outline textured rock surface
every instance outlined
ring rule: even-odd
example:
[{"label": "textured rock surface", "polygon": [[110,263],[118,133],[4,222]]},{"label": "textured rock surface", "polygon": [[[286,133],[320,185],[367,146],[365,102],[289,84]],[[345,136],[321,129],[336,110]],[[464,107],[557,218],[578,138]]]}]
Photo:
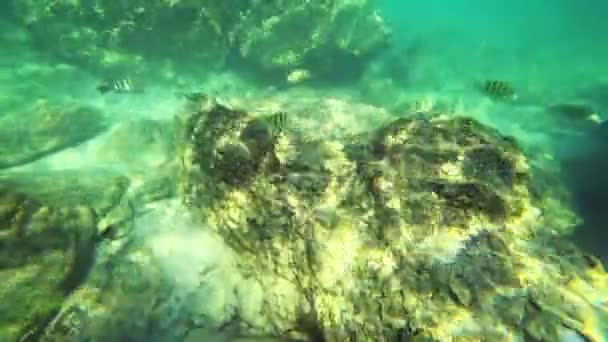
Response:
[{"label": "textured rock surface", "polygon": [[427,117],[398,119],[369,134],[349,135],[334,139],[316,139],[298,129],[297,120],[280,120],[280,116],[258,117],[214,103],[212,98],[192,105],[189,113],[179,119],[184,144],[181,148],[181,190],[187,204],[201,211],[210,224],[238,254],[237,263],[245,276],[255,280],[265,289],[257,317],[244,323],[244,331],[295,337],[307,340],[350,341],[386,341],[410,337],[435,340],[448,338],[506,340],[514,337],[553,340],[565,329],[601,341],[602,323],[597,319],[605,310],[606,274],[594,258],[584,256],[565,244],[543,220],[529,195],[530,168],[514,141],[468,118]]},{"label": "textured rock surface", "polygon": [[98,215],[103,216],[111,209],[117,205],[123,195],[127,191],[130,182],[127,178],[111,172],[100,170],[95,171],[89,170],[62,170],[58,171],[47,171],[11,172],[0,175],[0,182],[19,192],[24,193],[40,202],[47,203],[52,203],[57,206],[70,206],[85,205],[96,210]]},{"label": "textured rock surface", "polygon": [[226,1],[221,3],[202,5],[197,1],[160,1],[146,4],[124,1],[118,2],[96,1],[92,2],[52,1],[15,1],[16,16],[29,27],[41,45],[54,51],[60,56],[70,61],[100,70],[119,73],[143,71],[144,56],[148,59],[155,55],[162,57],[187,58],[212,68],[222,64],[229,48],[229,25],[238,15],[241,6],[239,1]]},{"label": "textured rock surface", "polygon": [[196,326],[216,329],[233,320],[234,308],[240,299],[237,290],[247,284],[234,269],[232,256],[219,237],[206,229],[199,217],[194,216],[175,200],[160,202],[135,220],[135,228],[128,238],[101,244],[96,262],[87,281],[65,301],[61,310],[44,332],[43,341],[169,341],[181,341],[190,329]]},{"label": "textured rock surface", "polygon": [[0,190],[0,304],[0,341],[35,341],[41,330],[59,309],[64,298],[79,285],[86,275],[92,260],[95,231],[95,213],[87,207],[50,207],[2,186]]},{"label": "textured rock surface", "polygon": [[[115,190],[113,206],[96,222],[101,234],[96,260],[85,282],[68,296],[56,297],[43,321],[24,319],[17,322],[40,322],[45,331],[33,330],[43,341],[174,340],[204,338],[217,341],[275,337],[306,341],[392,341],[399,339],[439,340],[444,339],[510,341],[514,338],[552,341],[565,336],[601,341],[606,313],[607,275],[594,257],[582,255],[559,237],[563,227],[539,214],[546,203],[533,197],[531,170],[515,141],[471,119],[426,115],[395,119],[387,111],[335,99],[296,98],[292,95],[253,101],[203,99],[189,103],[188,108],[177,116],[175,133],[179,171],[177,186],[182,198],[150,203],[173,195],[173,174],[162,168]],[[82,188],[83,202],[99,211],[107,202],[94,185],[110,188],[103,173],[88,178],[64,171],[21,182],[27,174],[13,172],[1,180],[38,198],[66,205],[79,202],[78,191],[60,190],[68,183]],[[111,134],[110,146],[138,146],[149,139],[123,135],[129,124]],[[54,177],[65,180],[46,191],[32,191]],[[151,144],[152,148],[166,149],[163,144]],[[104,155],[113,160],[110,149]]]},{"label": "textured rock surface", "polygon": [[175,190],[173,158],[173,136],[171,121],[163,122],[152,120],[136,120],[121,123],[112,127],[109,131],[86,144],[58,151],[45,158],[23,166],[6,170],[0,176],[0,182],[41,202],[62,206],[84,205],[94,209],[98,219],[99,230],[106,237],[124,236],[132,227],[133,217],[144,209],[147,203],[174,196]]},{"label": "textured rock surface", "polygon": [[373,11],[374,1],[362,0],[300,1],[232,1],[212,2],[169,0],[143,4],[139,2],[77,1],[26,1],[14,1],[16,15],[33,33],[38,42],[67,60],[99,70],[103,70],[106,74],[145,71],[145,64],[156,57],[179,59],[179,64],[204,65],[206,70],[222,66],[231,51],[265,70],[282,71],[298,67],[305,67],[319,71],[319,75],[345,63],[353,67],[385,46],[388,33],[384,23]]},{"label": "textured rock surface", "polygon": [[[5,185],[19,192],[28,194],[31,198],[44,203],[52,203],[56,206],[63,206],[68,207],[84,205],[92,209],[97,219],[98,230],[106,237],[110,238],[121,235],[132,228],[132,222],[136,209],[143,206],[146,198],[163,191],[161,185],[159,191],[154,189],[154,180],[143,182],[141,186],[132,186],[130,179],[116,172],[100,169],[79,169],[75,170],[39,171],[9,172],[0,176],[0,183]],[[155,181],[162,183],[162,179]]]},{"label": "textured rock surface", "polygon": [[241,55],[268,70],[287,70],[302,67],[312,70],[320,76],[336,72],[336,67],[344,71],[341,77],[349,77],[348,73],[359,70],[357,64],[386,47],[389,32],[381,17],[375,12],[375,1],[361,0],[301,1],[294,2],[279,0],[265,2],[251,8],[240,23],[237,36]]},{"label": "textured rock surface", "polygon": [[77,145],[101,133],[106,127],[103,115],[97,110],[92,108],[79,106],[67,103],[51,103],[41,100],[18,111],[14,111],[7,115],[0,117],[0,168],[15,166],[33,161],[54,152]]},{"label": "textured rock surface", "polygon": [[[0,184],[11,191],[0,197],[0,247],[2,260],[24,260],[20,265],[2,265],[0,294],[3,305],[0,314],[0,340],[15,341],[17,336],[24,336],[24,340],[81,341],[84,335],[99,340],[116,340],[141,330],[133,325],[143,322],[128,318],[137,316],[149,323],[156,308],[154,298],[165,296],[173,289],[162,282],[156,264],[149,264],[123,256],[141,250],[141,236],[125,238],[134,228],[136,215],[143,213],[150,202],[170,197],[174,194],[174,181],[171,166],[162,167],[171,151],[171,130],[159,132],[160,124],[153,121],[122,124],[100,140],[76,149],[66,150],[32,164],[7,170],[0,175]],[[87,309],[91,310],[92,321],[75,321]],[[22,308],[21,302],[28,302],[30,306]],[[73,331],[78,328],[83,328],[77,336]],[[124,321],[124,325],[117,324],[116,320]],[[49,208],[39,203],[52,204]],[[137,152],[136,158],[129,157]]]}]

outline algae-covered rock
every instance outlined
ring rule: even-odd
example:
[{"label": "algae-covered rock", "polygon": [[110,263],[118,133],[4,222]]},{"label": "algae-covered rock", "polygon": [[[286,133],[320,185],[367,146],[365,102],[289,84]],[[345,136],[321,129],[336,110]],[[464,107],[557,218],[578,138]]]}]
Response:
[{"label": "algae-covered rock", "polygon": [[[153,181],[160,184],[148,184],[146,188],[137,189],[133,196],[129,194],[132,184],[129,178],[111,170],[97,169],[69,169],[67,170],[43,171],[35,170],[31,171],[8,172],[0,176],[0,182],[40,202],[67,207],[85,205],[93,210],[97,218],[97,227],[103,237],[123,236],[125,232],[131,229],[136,206],[141,207],[151,198],[157,198],[164,192],[166,197],[166,190],[162,189],[162,180]],[[136,199],[136,203],[131,202],[132,197]]]},{"label": "algae-covered rock", "polygon": [[325,73],[335,75],[337,68],[341,77],[351,77],[350,73],[361,71],[359,64],[367,61],[369,57],[383,50],[387,45],[389,32],[387,27],[375,10],[375,1],[361,0],[347,0],[287,2],[281,0],[264,2],[246,13],[237,32],[240,52],[246,59],[254,62],[263,69],[268,70],[290,71],[296,68],[305,68],[312,71],[318,77],[323,77]]},{"label": "algae-covered rock", "polygon": [[82,282],[91,263],[94,250],[95,224],[95,213],[85,206],[71,207],[62,207],[48,206],[11,190],[3,186],[0,190],[0,304],[0,339],[4,341],[35,341],[42,330],[61,306],[63,299]]},{"label": "algae-covered rock", "polygon": [[42,100],[29,106],[0,117],[0,168],[15,166],[30,162],[63,149],[75,146],[101,133],[106,127],[105,120],[102,114],[96,109],[67,103],[52,103]]},{"label": "algae-covered rock", "polygon": [[[388,30],[382,19],[375,11],[375,0],[294,1],[223,1],[219,2],[183,1],[132,2],[126,1],[49,1],[15,0],[15,16],[29,28],[38,44],[68,61],[102,72],[107,77],[118,77],[125,73],[149,73],[159,71],[158,61],[168,61],[174,69],[184,66],[195,66],[204,72],[222,67],[231,53],[262,70],[282,73],[295,68],[309,68],[320,78],[341,66],[350,66],[339,70],[351,73],[362,70],[362,65],[370,56],[383,49],[387,42]],[[167,75],[174,72],[168,68]],[[338,76],[345,76],[341,71]]]},{"label": "algae-covered rock", "polygon": [[231,20],[237,16],[242,5],[237,1],[227,1],[219,3],[201,5],[199,1],[163,1],[142,3],[138,2],[117,2],[97,1],[91,2],[73,1],[14,1],[16,16],[30,29],[39,44],[69,61],[112,75],[128,72],[133,73],[145,71],[144,58],[149,59],[153,57],[188,59],[194,63],[203,63],[208,68],[221,65],[228,52],[229,43],[228,38]]},{"label": "algae-covered rock", "polygon": [[219,237],[206,229],[199,217],[193,215],[176,200],[158,202],[156,206],[145,213],[136,217],[135,228],[128,239],[104,242],[99,245],[97,258],[86,282],[65,301],[60,311],[42,335],[41,341],[181,341],[190,329],[198,325],[217,328],[233,318],[236,287],[246,284],[234,270],[231,255]]},{"label": "algae-covered rock", "polygon": [[0,182],[40,202],[51,203],[56,206],[70,206],[85,205],[95,210],[97,214],[101,216],[117,205],[129,186],[130,180],[120,174],[106,170],[79,170],[36,171],[8,172],[0,176]]},{"label": "algae-covered rock", "polygon": [[608,276],[602,268],[559,239],[559,228],[546,227],[530,194],[530,166],[515,141],[471,119],[430,115],[394,120],[368,133],[321,138],[301,130],[296,119],[290,121],[288,112],[256,117],[244,111],[221,105],[209,98],[191,104],[188,112],[178,118],[179,155],[181,168],[179,188],[186,204],[206,217],[210,226],[235,250],[240,271],[265,288],[257,320],[244,319],[243,332],[295,338],[310,341],[391,341],[411,338],[423,340],[509,340],[514,337],[553,341],[565,327],[591,340],[601,340],[602,324],[598,317],[604,314]]}]

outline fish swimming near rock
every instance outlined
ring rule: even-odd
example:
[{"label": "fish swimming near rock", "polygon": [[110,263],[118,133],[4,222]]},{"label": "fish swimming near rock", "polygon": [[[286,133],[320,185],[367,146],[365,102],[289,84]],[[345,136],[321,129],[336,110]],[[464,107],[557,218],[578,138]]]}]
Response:
[{"label": "fish swimming near rock", "polygon": [[489,96],[496,99],[507,100],[517,100],[518,97],[512,85],[506,81],[496,80],[487,80],[483,83],[482,88],[483,92]]},{"label": "fish swimming near rock", "polygon": [[120,79],[102,83],[97,86],[97,90],[102,94],[106,94],[111,92],[116,93],[122,94],[129,93],[139,93],[143,92],[143,88],[141,84],[135,82],[130,78],[126,78],[124,79]]}]

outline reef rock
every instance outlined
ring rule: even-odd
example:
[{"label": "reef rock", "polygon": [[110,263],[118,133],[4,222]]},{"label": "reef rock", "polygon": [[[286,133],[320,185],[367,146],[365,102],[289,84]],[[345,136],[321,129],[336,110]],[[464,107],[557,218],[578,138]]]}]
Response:
[{"label": "reef rock", "polygon": [[353,72],[361,71],[359,64],[366,61],[387,46],[389,31],[383,20],[375,10],[376,1],[364,0],[345,0],[290,2],[277,0],[268,1],[249,10],[240,22],[237,32],[240,53],[243,57],[255,63],[264,70],[290,71],[296,68],[304,68],[311,71],[317,77],[323,77],[329,74],[341,77],[350,77]]},{"label": "reef rock", "polygon": [[39,44],[70,62],[103,72],[106,77],[121,77],[123,73],[153,72],[162,69],[168,74],[174,73],[149,62],[174,60],[173,67],[204,65],[206,71],[222,67],[231,53],[249,62],[262,70],[282,73],[297,68],[308,68],[320,77],[338,67],[348,65],[347,73],[362,69],[360,64],[387,45],[388,31],[384,22],[374,10],[375,0],[294,1],[232,1],[210,2],[179,0],[166,0],[147,3],[123,1],[119,2],[95,1],[13,1],[15,16],[28,27]]},{"label": "reef rock", "polygon": [[0,190],[0,304],[0,341],[36,341],[43,329],[59,309],[65,297],[79,285],[86,275],[94,254],[95,215],[92,210],[84,206],[66,207],[49,206],[2,186]]},{"label": "reef rock", "polygon": [[[67,299],[59,312],[43,333],[42,341],[182,341],[193,327],[200,326],[216,329],[234,318],[234,307],[238,305],[237,288],[248,286],[235,269],[231,253],[218,236],[207,229],[200,218],[184,208],[178,200],[159,201],[145,213],[136,217],[135,228],[127,238],[99,244],[97,259],[86,282]],[[207,340],[217,341],[212,333]]]},{"label": "reef rock", "polygon": [[40,100],[27,107],[9,113],[0,117],[0,168],[16,166],[30,162],[60,150],[72,147],[94,137],[106,129],[105,119],[99,111],[93,108],[74,105],[67,103],[50,103],[44,100]]},{"label": "reef rock", "polygon": [[56,206],[72,206],[85,205],[95,210],[98,215],[104,215],[110,210],[117,205],[123,195],[127,191],[130,182],[128,178],[119,175],[106,170],[75,170],[39,171],[31,171],[9,172],[0,175],[0,182],[21,193],[25,193],[31,198],[44,203],[52,203]]},{"label": "reef rock", "polygon": [[555,341],[564,331],[600,341],[602,330],[600,316],[606,313],[607,275],[595,258],[584,256],[560,240],[555,230],[546,226],[529,193],[531,171],[515,141],[469,118],[449,118],[438,115],[396,119],[370,132],[327,138],[308,135],[285,112],[257,117],[207,98],[191,104],[189,110],[178,118],[179,157],[181,167],[179,189],[186,205],[205,216],[207,223],[235,252],[238,267],[246,279],[257,284],[249,289],[263,289],[259,302],[236,312],[241,333],[287,337],[311,341],[390,341],[413,337],[421,340],[474,339],[498,341],[519,338]]},{"label": "reef rock", "polygon": [[201,6],[199,1],[167,0],[142,4],[138,2],[112,2],[96,1],[92,2],[68,1],[14,1],[15,16],[28,27],[39,44],[69,61],[111,74],[144,71],[144,56],[148,59],[153,55],[169,58],[178,58],[182,60],[186,57],[210,67],[221,65],[229,50],[228,29],[233,17],[237,17],[241,6],[239,1],[229,1]]}]

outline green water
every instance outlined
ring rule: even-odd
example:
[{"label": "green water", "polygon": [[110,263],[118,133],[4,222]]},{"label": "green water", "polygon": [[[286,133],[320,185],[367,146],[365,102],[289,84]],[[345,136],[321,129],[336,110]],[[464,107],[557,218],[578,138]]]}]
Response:
[{"label": "green water", "polygon": [[[144,0],[136,1],[71,0],[15,1],[0,4],[0,176],[0,341],[608,341],[608,277],[600,264],[608,265],[608,172],[608,4],[600,1],[363,0],[261,1]],[[493,205],[485,190],[522,205],[499,219],[473,212]],[[470,152],[460,145],[468,139],[491,152],[472,170],[462,166]],[[266,143],[276,149],[272,162],[247,163]],[[463,117],[471,121],[453,142],[441,144]],[[486,88],[489,81],[499,81],[514,93],[501,97]],[[225,118],[219,114],[247,117],[229,128],[212,126]],[[474,182],[472,190],[444,190],[463,180]],[[316,190],[312,179],[321,173],[327,190]],[[459,202],[456,215],[436,203]],[[202,94],[224,110],[210,113]],[[195,132],[197,114],[212,117]],[[494,179],[508,178],[512,189],[504,190]],[[400,131],[408,119],[423,128]],[[270,138],[261,133],[260,122],[272,126]],[[400,234],[390,231],[392,209]],[[517,285],[494,274],[506,271]],[[372,139],[360,145],[349,145],[352,139]],[[340,273],[342,265],[355,265],[352,272]],[[307,189],[293,192],[292,180]],[[255,181],[243,181],[256,168]],[[286,143],[278,137],[297,135]],[[128,90],[117,87],[128,79]]]},{"label": "green water", "polygon": [[[394,28],[396,44],[405,46],[420,45],[409,57],[420,67],[413,69],[411,78],[402,83],[405,88],[425,90],[431,92],[441,89],[463,91],[475,80],[487,78],[509,79],[521,90],[521,99],[534,107],[549,103],[572,102],[587,103],[593,106],[604,120],[608,111],[608,63],[605,57],[608,53],[608,46],[605,42],[608,29],[605,19],[608,9],[605,3],[598,1],[579,2],[565,0],[548,3],[544,1],[513,1],[501,3],[484,1],[455,1],[448,4],[444,1],[410,2],[383,1],[380,6]],[[530,145],[547,150],[558,149],[558,158],[575,159],[573,186],[581,192],[577,205],[594,227],[587,226],[577,233],[579,238],[601,255],[606,255],[605,242],[608,234],[603,224],[607,221],[601,204],[606,202],[606,179],[603,175],[606,133],[600,133],[599,143],[595,135],[572,140],[560,134],[554,135],[550,131],[564,129],[564,124],[547,115],[531,115],[529,106],[514,106],[503,111],[498,109],[483,120],[523,140],[530,139]]]}]

